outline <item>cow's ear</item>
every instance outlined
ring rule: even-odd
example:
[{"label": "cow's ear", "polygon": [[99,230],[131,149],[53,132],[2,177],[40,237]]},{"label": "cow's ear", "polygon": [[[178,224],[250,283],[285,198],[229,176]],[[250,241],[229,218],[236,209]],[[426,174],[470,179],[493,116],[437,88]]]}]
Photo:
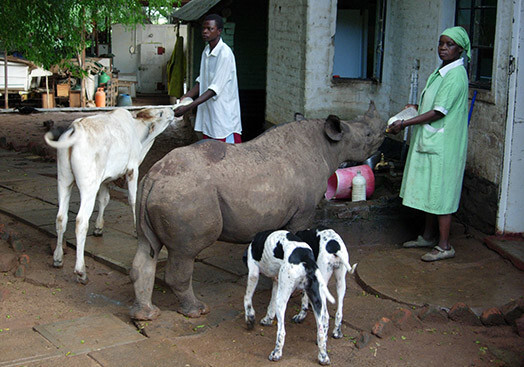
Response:
[{"label": "cow's ear", "polygon": [[329,115],[325,122],[324,127],[325,134],[332,140],[335,141],[339,141],[341,140],[344,133],[343,133],[340,120],[338,116],[333,115]]}]

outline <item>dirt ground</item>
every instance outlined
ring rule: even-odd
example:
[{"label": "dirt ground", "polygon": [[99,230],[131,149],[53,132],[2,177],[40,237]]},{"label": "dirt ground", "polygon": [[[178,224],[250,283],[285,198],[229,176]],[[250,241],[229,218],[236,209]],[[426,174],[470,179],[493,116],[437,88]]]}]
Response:
[{"label": "dirt ground", "polygon": [[[524,341],[511,326],[490,327],[465,325],[451,321],[444,322],[426,321],[408,330],[396,330],[389,336],[382,338],[371,336],[371,340],[360,349],[356,345],[361,331],[369,332],[373,324],[398,309],[407,306],[369,294],[359,287],[352,276],[348,276],[348,288],[345,300],[345,309],[352,311],[344,313],[343,338],[338,340],[330,338],[328,342],[329,355],[333,366],[524,366]],[[130,324],[129,311],[134,299],[133,288],[129,277],[87,257],[86,262],[91,281],[85,286],[77,283],[73,271],[75,254],[73,249],[66,249],[63,269],[52,268],[52,249],[55,244],[55,238],[0,213],[0,233],[7,228],[18,235],[30,260],[25,280],[16,277],[12,271],[0,274],[0,332],[4,333],[41,324],[105,313],[111,313]],[[254,330],[247,332],[243,318],[243,298],[237,294],[232,297],[230,307],[238,316],[211,327],[203,327],[198,319],[186,319],[175,312],[176,300],[170,291],[157,285],[152,300],[164,311],[157,325],[171,325],[166,328],[150,328],[149,337],[168,341],[181,350],[194,356],[205,366],[270,366],[267,357],[274,346],[276,327],[256,326]],[[39,141],[46,130],[41,119],[34,116],[8,115],[0,114],[0,145],[14,149],[27,149],[52,159],[53,151],[41,150]],[[305,322],[299,325],[288,322],[284,354],[279,366],[316,365],[315,326],[314,319],[310,313]],[[148,166],[177,145],[177,131],[161,137],[154,146],[144,166]],[[269,300],[269,292],[260,292],[254,297],[258,320]],[[49,117],[57,125],[70,123],[78,115],[71,113]],[[352,261],[357,261],[377,247],[362,246],[352,253]],[[288,306],[288,321],[299,305],[299,297],[294,297]],[[0,240],[0,253],[9,250],[7,241]],[[171,327],[178,331],[183,330],[183,336],[174,337],[169,331]],[[335,315],[332,306],[329,314]],[[191,141],[191,137],[182,144]],[[186,131],[185,136],[192,136]]]}]

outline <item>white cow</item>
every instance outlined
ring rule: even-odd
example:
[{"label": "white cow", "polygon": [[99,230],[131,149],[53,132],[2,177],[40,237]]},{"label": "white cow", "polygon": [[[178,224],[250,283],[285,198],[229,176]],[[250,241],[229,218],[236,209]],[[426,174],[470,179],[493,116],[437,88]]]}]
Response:
[{"label": "white cow", "polygon": [[76,255],[75,273],[79,282],[85,285],[88,281],[84,261],[84,251],[89,219],[93,211],[96,197],[99,204],[99,211],[95,225],[94,236],[102,236],[104,222],[103,215],[110,198],[107,183],[125,175],[128,187],[128,199],[132,209],[134,220],[136,225],[135,207],[139,167],[145,156],[153,144],[156,137],[164,131],[175,118],[172,107],[143,109],[134,117],[127,109],[116,109],[111,112],[78,119],[74,121],[58,138],[53,130],[44,135],[46,143],[57,150],[58,201],[59,207],[56,220],[57,244],[53,258],[53,265],[60,268],[63,264],[63,235],[66,230],[69,202],[74,181],[79,189],[81,202],[76,219]]}]

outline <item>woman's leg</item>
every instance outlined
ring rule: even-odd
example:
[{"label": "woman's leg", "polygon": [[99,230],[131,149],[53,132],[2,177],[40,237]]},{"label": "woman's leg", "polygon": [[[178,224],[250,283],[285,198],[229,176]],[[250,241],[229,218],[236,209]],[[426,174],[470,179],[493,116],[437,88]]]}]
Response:
[{"label": "woman's leg", "polygon": [[440,234],[438,247],[439,246],[441,249],[445,250],[449,250],[451,247],[449,240],[452,216],[451,214],[447,214],[445,215],[439,215],[438,217],[439,233]]},{"label": "woman's leg", "polygon": [[439,231],[439,224],[437,220],[437,216],[433,214],[429,213],[426,213],[425,218],[425,225],[424,230],[423,237],[425,240],[430,241],[436,239]]}]

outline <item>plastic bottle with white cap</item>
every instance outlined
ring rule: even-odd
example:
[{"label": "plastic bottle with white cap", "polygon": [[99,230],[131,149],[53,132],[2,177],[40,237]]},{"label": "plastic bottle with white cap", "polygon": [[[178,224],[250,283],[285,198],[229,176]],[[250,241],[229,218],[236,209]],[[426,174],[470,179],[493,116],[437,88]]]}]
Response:
[{"label": "plastic bottle with white cap", "polygon": [[351,197],[353,202],[360,201],[365,201],[366,199],[366,181],[365,177],[363,177],[360,170],[359,170],[352,180],[352,184]]}]

